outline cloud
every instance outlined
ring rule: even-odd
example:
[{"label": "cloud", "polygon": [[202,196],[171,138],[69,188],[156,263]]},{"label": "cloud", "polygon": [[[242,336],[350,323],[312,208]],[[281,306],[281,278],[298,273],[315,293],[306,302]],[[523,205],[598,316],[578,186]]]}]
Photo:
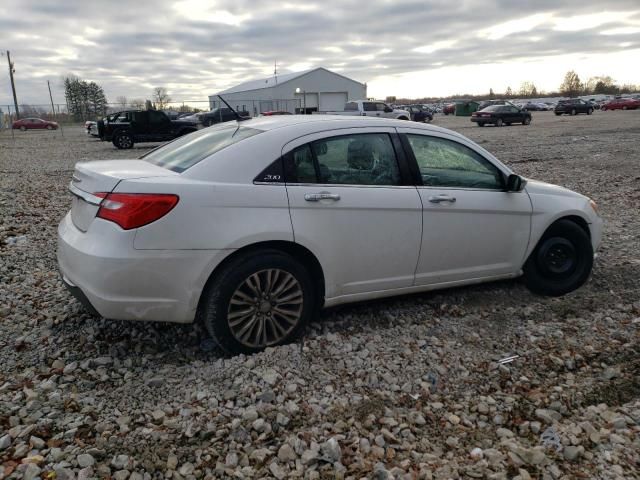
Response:
[{"label": "cloud", "polygon": [[[275,0],[138,0],[126,4],[102,1],[98,11],[94,3],[83,0],[2,0],[0,8],[0,31],[3,37],[2,47],[10,50],[16,65],[16,84],[20,102],[47,104],[46,79],[51,80],[55,103],[65,103],[60,79],[70,73],[103,85],[110,100],[122,94],[130,98],[149,98],[152,86],[166,86],[176,101],[207,101],[207,95],[250,79],[271,75],[276,60],[280,74],[321,65],[368,84],[373,95],[399,95],[412,91],[426,96],[444,90],[482,91],[491,80],[472,76],[474,70],[490,76],[488,65],[500,65],[500,76],[512,66],[538,61],[539,72],[516,71],[523,81],[535,76],[541,88],[556,88],[565,72],[589,56],[600,55],[599,71],[622,81],[639,83],[628,63],[621,64],[617,54],[639,48],[640,6],[636,0],[473,0],[454,2],[447,0],[373,0],[364,4],[359,0],[328,0],[301,4],[290,1],[283,4]],[[0,57],[0,105],[12,104],[4,57]],[[427,77],[443,82],[444,87],[418,79]],[[446,73],[456,76],[455,81],[446,82]],[[564,64],[548,60],[562,56]],[[412,85],[399,79],[414,79]]]}]

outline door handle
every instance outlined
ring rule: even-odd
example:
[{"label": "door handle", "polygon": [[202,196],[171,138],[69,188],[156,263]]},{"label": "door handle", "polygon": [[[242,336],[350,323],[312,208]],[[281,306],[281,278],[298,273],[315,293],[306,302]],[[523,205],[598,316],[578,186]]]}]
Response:
[{"label": "door handle", "polygon": [[439,203],[446,202],[455,203],[457,198],[446,195],[439,195],[437,196],[433,196],[429,197],[429,202],[434,203]]},{"label": "door handle", "polygon": [[334,194],[326,192],[320,193],[309,193],[304,195],[304,198],[306,201],[315,202],[322,200],[332,200],[336,201],[340,200],[340,194]]}]

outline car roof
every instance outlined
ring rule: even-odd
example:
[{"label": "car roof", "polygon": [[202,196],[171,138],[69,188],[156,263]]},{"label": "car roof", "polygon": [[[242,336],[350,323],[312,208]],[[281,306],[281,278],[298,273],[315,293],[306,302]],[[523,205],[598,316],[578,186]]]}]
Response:
[{"label": "car roof", "polygon": [[429,124],[384,118],[360,116],[349,116],[322,114],[314,115],[287,115],[258,117],[242,121],[240,125],[265,131],[296,126],[302,135],[324,130],[353,128],[374,127],[409,128],[434,132],[446,133],[451,135],[460,136],[456,132]]}]

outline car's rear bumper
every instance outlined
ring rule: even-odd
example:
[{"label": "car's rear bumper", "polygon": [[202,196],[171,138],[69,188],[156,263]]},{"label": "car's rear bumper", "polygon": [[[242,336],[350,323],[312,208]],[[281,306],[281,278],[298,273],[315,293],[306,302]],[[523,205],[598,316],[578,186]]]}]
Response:
[{"label": "car's rear bumper", "polygon": [[87,232],[83,233],[73,225],[70,213],[59,224],[57,253],[59,269],[67,288],[90,310],[105,318],[123,320],[160,321],[186,323],[194,321],[200,296],[211,272],[231,251],[226,250],[137,250],[133,248],[134,231],[124,231],[110,222],[98,219],[94,220]]}]

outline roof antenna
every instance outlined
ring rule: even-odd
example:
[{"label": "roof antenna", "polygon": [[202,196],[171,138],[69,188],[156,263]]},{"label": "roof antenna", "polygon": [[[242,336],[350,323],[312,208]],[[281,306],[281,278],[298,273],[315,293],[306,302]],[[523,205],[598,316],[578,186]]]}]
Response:
[{"label": "roof antenna", "polygon": [[274,73],[275,83],[277,86],[277,60],[274,60]]},{"label": "roof antenna", "polygon": [[221,95],[217,95],[220,100],[233,112],[235,116],[237,121],[249,120],[251,118],[247,116],[242,116],[228,104],[228,103]]}]

